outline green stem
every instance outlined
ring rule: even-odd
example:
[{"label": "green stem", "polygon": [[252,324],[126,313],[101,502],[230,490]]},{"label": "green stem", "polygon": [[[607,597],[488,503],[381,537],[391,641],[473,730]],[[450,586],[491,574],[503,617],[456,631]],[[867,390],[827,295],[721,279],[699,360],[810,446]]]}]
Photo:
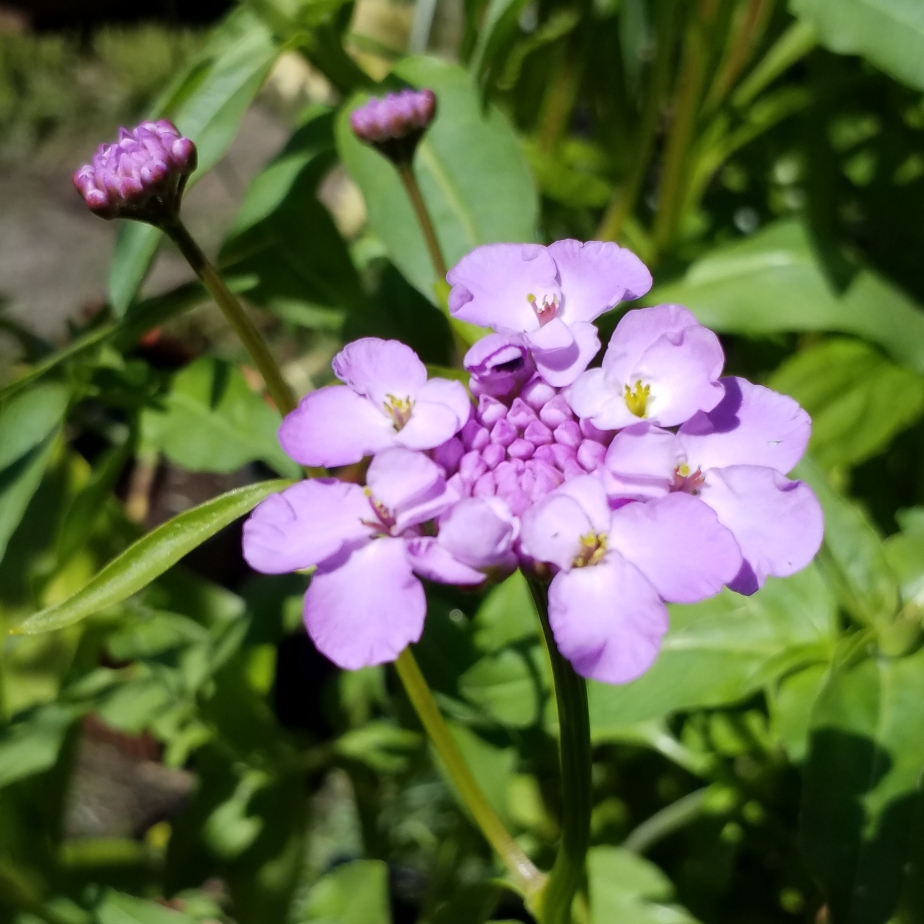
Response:
[{"label": "green stem", "polygon": [[398,165],[398,172],[412,205],[426,243],[434,269],[439,280],[444,282],[448,269],[441,250],[435,227],[429,214],[411,164]]},{"label": "green stem", "polygon": [[668,137],[654,226],[650,262],[654,262],[662,250],[673,241],[679,219],[688,165],[687,155],[693,140],[709,63],[711,30],[717,14],[720,0],[701,0],[692,12],[676,89],[673,120]]},{"label": "green stem", "polygon": [[580,37],[573,37],[562,50],[560,64],[548,85],[541,109],[536,137],[539,150],[546,154],[552,153],[567,128],[576,102],[584,67],[584,60],[580,50]]},{"label": "green stem", "polygon": [[227,287],[216,269],[208,260],[179,218],[179,216],[162,226],[165,233],[173,240],[204,286],[217,304],[256,365],[279,412],[284,416],[294,410],[297,403],[276,362],[262,337],[238,300]]},{"label": "green stem", "polygon": [[586,854],[589,846],[591,807],[591,754],[590,727],[586,683],[557,649],[549,622],[547,585],[533,578],[527,579],[540,621],[552,669],[560,730],[559,750],[562,794],[562,837],[557,856],[541,898],[539,919],[542,924],[570,924],[572,902],[583,880]]},{"label": "green stem", "polygon": [[647,85],[641,120],[634,149],[634,159],[626,180],[614,193],[604,215],[596,235],[599,240],[618,241],[625,221],[633,212],[650,167],[650,158],[658,132],[662,109],[667,92],[675,43],[678,5],[673,2],[661,3],[657,37],[656,56],[651,77]]},{"label": "green stem", "polygon": [[396,659],[395,666],[409,698],[423,726],[441,759],[452,781],[484,836],[503,861],[517,885],[529,903],[543,888],[545,877],[533,864],[507,830],[479,787],[442,716],[423,675],[411,651],[408,647]]}]

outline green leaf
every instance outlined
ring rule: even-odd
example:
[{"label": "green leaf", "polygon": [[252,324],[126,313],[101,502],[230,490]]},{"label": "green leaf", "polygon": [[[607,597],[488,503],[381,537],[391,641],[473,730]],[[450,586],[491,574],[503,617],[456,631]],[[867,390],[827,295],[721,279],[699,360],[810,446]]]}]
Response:
[{"label": "green leaf", "polygon": [[4,729],[0,739],[0,788],[16,781],[42,772],[54,766],[68,730],[83,710],[77,706],[54,703],[38,709]]},{"label": "green leaf", "polygon": [[685,909],[673,903],[675,889],[671,882],[657,866],[626,849],[600,845],[591,849],[586,856],[591,910],[591,924],[612,924],[623,921],[633,924],[695,924],[695,918]]},{"label": "green leaf", "polygon": [[94,909],[94,924],[194,924],[193,918],[160,904],[108,889],[102,900]]},{"label": "green leaf", "polygon": [[839,494],[809,457],[805,457],[793,473],[810,485],[821,503],[825,519],[825,539],[818,561],[828,582],[838,597],[841,604],[856,620],[865,625],[883,624],[889,621],[898,609],[899,597],[898,586],[889,566],[882,540],[872,522],[859,505]]},{"label": "green leaf", "polygon": [[864,56],[890,75],[919,89],[924,89],[924,7],[916,0],[791,0],[790,7],[793,13],[808,22],[816,31],[822,44],[830,50],[840,54],[858,54]]},{"label": "green leaf", "polygon": [[827,659],[834,645],[835,602],[813,565],[787,580],[772,578],[754,596],[744,597],[725,590],[712,599],[691,606],[671,606],[671,625],[655,665],[642,678],[620,687],[589,683],[590,713],[594,740],[605,740],[612,731],[618,734],[622,726],[666,715],[679,710],[717,706],[739,701],[798,665]]},{"label": "green leaf", "polygon": [[539,722],[544,693],[549,689],[549,681],[545,667],[544,654],[537,643],[527,648],[506,648],[484,657],[463,673],[459,680],[459,693],[500,724],[515,728],[527,728]]},{"label": "green leaf", "polygon": [[473,619],[475,644],[484,652],[496,651],[512,643],[537,637],[538,629],[538,620],[528,586],[522,573],[518,570],[503,582],[489,591]]},{"label": "green leaf", "polygon": [[371,721],[342,735],[334,744],[334,750],[339,755],[365,764],[378,773],[389,774],[402,773],[408,768],[410,756],[421,747],[421,736],[414,732],[383,721]]},{"label": "green leaf", "polygon": [[345,243],[327,211],[317,199],[317,186],[335,162],[334,112],[324,107],[312,107],[281,153],[253,180],[220,255],[226,272],[257,277],[257,286],[248,291],[247,297],[295,323],[317,327],[340,327],[343,310],[354,308],[365,300],[359,280]]},{"label": "green leaf", "polygon": [[902,531],[885,539],[885,554],[890,568],[899,583],[900,595],[904,603],[924,608],[924,508],[918,507],[898,512],[897,517]]},{"label": "green leaf", "polygon": [[794,397],[812,415],[812,434],[809,448],[817,462],[824,468],[855,465],[873,456],[886,447],[895,435],[912,424],[924,410],[924,377],[887,361],[876,349],[859,341],[836,338],[825,342],[793,356],[778,369],[768,383],[769,387]]},{"label": "green leaf", "polygon": [[388,894],[388,868],[384,862],[377,860],[357,860],[339,867],[321,878],[311,890],[304,914],[298,918],[298,924],[381,924],[391,924],[391,917]]},{"label": "green leaf", "polygon": [[213,357],[200,357],[177,374],[163,402],[163,408],[145,410],[142,417],[142,432],[145,445],[163,452],[178,465],[192,471],[233,472],[248,462],[262,460],[281,474],[296,477],[301,470],[281,449],[277,437],[280,415],[248,386],[238,366]]},{"label": "green leaf", "polygon": [[774,729],[785,749],[790,761],[794,763],[802,763],[807,752],[812,709],[826,677],[829,667],[827,663],[819,663],[788,675],[782,679],[770,700],[771,713]]},{"label": "green leaf", "polygon": [[[196,182],[221,159],[236,134],[244,114],[262,85],[280,51],[280,47],[267,26],[249,10],[241,8],[225,19],[212,35],[202,53],[177,82],[153,108],[152,116],[172,119],[181,132],[196,143],[198,151],[198,167],[190,182]],[[113,258],[109,281],[109,300],[117,315],[125,314],[146,274],[161,239],[161,231],[137,221],[122,222]]]},{"label": "green leaf", "polygon": [[694,263],[680,281],[657,287],[645,300],[645,304],[675,302],[688,306],[702,324],[720,332],[760,335],[804,331],[833,331],[857,335],[881,346],[894,360],[924,374],[924,311],[897,288],[871,272],[860,271],[843,294],[839,296],[829,285],[801,223],[783,220],[743,241],[717,249]]},{"label": "green leaf", "polygon": [[825,893],[832,920],[848,924],[883,922],[890,918],[902,886],[903,870],[908,859],[914,805],[924,760],[924,648],[911,657],[900,659],[869,659],[839,665],[832,672],[819,697],[812,716],[810,744],[803,791],[801,836],[805,854]]},{"label": "green leaf", "polygon": [[79,621],[105,608],[121,602],[147,585],[208,538],[246,513],[271,494],[282,490],[293,482],[285,480],[271,480],[237,489],[181,514],[144,536],[104,568],[80,591],[61,603],[50,607],[32,616],[19,626],[16,631],[25,634],[48,632]]},{"label": "green leaf", "polygon": [[18,394],[0,407],[0,560],[4,555],[9,540],[19,523],[42,478],[68,404],[69,392],[65,385],[49,382]]},{"label": "green leaf", "polygon": [[[437,115],[417,150],[414,169],[449,267],[479,244],[502,241],[534,241],[539,206],[529,168],[512,128],[493,106],[483,107],[470,77],[462,68],[425,57],[404,59],[395,69],[396,76],[413,85],[432,88],[440,100]],[[364,195],[370,227],[383,242],[391,259],[401,272],[422,294],[435,303],[434,288],[437,278],[407,195],[394,166],[379,153],[357,141],[349,126],[349,113],[369,97],[355,96],[337,118],[336,139],[342,160]]]}]

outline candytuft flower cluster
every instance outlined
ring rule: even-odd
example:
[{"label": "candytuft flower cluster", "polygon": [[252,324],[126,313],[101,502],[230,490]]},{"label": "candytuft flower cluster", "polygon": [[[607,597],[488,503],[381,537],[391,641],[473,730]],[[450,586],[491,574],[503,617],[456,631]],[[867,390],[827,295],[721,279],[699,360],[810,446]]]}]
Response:
[{"label": "candytuft flower cluster", "polygon": [[311,392],[281,425],[283,448],[301,464],[338,467],[371,458],[364,487],[327,478],[304,482],[262,502],[244,527],[244,553],[252,567],[271,574],[316,567],[305,598],[305,623],[318,648],[340,666],[351,669],[392,660],[422,633],[427,602],[419,579],[475,587],[520,568],[549,583],[549,620],[560,652],[586,677],[617,684],[638,677],[653,663],[668,624],[666,602],[693,603],[727,588],[747,595],[756,591],[770,575],[788,576],[808,565],[821,544],[823,524],[820,506],[808,486],[787,476],[807,447],[811,419],[792,399],[741,379],[722,376],[724,357],[718,338],[679,305],[629,310],[616,327],[599,368],[587,368],[601,346],[594,320],[621,301],[645,295],[652,278],[638,257],[612,243],[566,241],[550,245],[498,244],[476,248],[449,271],[450,309],[456,317],[494,329],[466,353],[469,393],[460,382],[427,377],[426,369],[409,346],[368,337],[345,346],[332,365],[342,383]]},{"label": "candytuft flower cluster", "polygon": [[143,122],[132,131],[121,127],[117,142],[101,145],[92,161],[74,172],[73,183],[89,208],[98,215],[107,219],[122,217],[157,223],[176,214],[187,179],[196,168],[197,154],[195,145],[189,138],[183,137],[170,121]]}]

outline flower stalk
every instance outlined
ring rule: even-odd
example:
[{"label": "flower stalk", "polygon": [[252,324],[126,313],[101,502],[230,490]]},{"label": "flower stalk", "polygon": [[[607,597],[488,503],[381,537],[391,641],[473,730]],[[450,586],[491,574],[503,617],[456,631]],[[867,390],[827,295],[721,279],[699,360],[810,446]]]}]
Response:
[{"label": "flower stalk", "polygon": [[591,754],[590,727],[586,683],[558,650],[549,624],[547,584],[528,576],[528,583],[542,628],[547,650],[551,663],[560,730],[559,745],[562,797],[562,836],[557,856],[539,902],[539,921],[543,924],[570,924],[572,903],[583,879],[586,855],[589,845],[591,809]]},{"label": "flower stalk", "polygon": [[423,675],[410,649],[406,648],[395,661],[395,666],[409,699],[458,792],[484,836],[504,863],[529,906],[541,892],[545,883],[545,877],[533,864],[507,830],[489,802],[468,767],[442,716]]},{"label": "flower stalk", "polygon": [[266,343],[238,300],[230,291],[215,268],[207,258],[177,215],[162,223],[160,227],[174,242],[218,306],[255,363],[279,412],[285,416],[295,409],[297,403]]}]

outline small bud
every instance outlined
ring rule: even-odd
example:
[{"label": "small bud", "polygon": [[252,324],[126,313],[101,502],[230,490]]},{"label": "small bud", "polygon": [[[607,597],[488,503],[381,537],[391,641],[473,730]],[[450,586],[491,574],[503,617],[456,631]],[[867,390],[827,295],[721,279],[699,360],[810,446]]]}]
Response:
[{"label": "small bud", "polygon": [[197,154],[194,143],[181,135],[174,125],[166,120],[143,122],[133,130],[121,128],[116,142],[100,146],[92,162],[81,167],[73,176],[74,185],[91,211],[108,220],[119,217],[131,218],[157,224],[176,215],[187,179],[196,168]]},{"label": "small bud", "polygon": [[370,100],[351,114],[351,127],[359,140],[374,147],[399,166],[409,164],[422,135],[434,118],[436,107],[436,95],[428,89],[418,91],[407,89],[398,93],[388,94],[383,98]]}]

